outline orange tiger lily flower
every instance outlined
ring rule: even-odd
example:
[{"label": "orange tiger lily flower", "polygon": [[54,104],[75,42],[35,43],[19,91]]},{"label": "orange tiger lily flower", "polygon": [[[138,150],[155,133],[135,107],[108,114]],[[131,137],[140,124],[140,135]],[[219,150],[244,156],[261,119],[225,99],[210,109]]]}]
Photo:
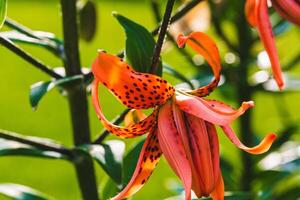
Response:
[{"label": "orange tiger lily flower", "polygon": [[[140,73],[133,70],[128,64],[117,57],[101,51],[91,67],[95,78],[92,91],[93,104],[98,117],[106,128],[114,135],[124,138],[131,138],[148,133],[148,136],[143,146],[133,175],[130,181],[124,189],[112,199],[117,200],[128,198],[139,190],[148,179],[157,165],[162,154],[176,174],[182,181],[185,191],[185,199],[191,199],[191,189],[199,197],[211,195],[214,200],[224,200],[224,185],[219,164],[219,145],[217,133],[215,126],[219,125],[231,141],[239,148],[254,154],[259,154],[268,150],[276,136],[272,134],[267,135],[263,141],[257,146],[249,148],[242,144],[230,126],[230,123],[241,115],[249,108],[253,106],[253,101],[245,102],[236,110],[221,102],[204,98],[218,85],[221,69],[219,52],[213,40],[203,33],[195,32],[186,37],[181,35],[178,38],[178,45],[182,47],[187,44],[204,57],[211,66],[215,79],[209,84],[196,90],[184,91],[175,88],[165,80],[152,74]],[[98,92],[99,83],[104,85],[125,105],[133,109],[141,109],[154,108],[153,113],[147,117],[142,117],[140,121],[130,123],[125,127],[114,125],[106,119],[101,109]]]},{"label": "orange tiger lily flower", "polygon": [[[279,88],[282,89],[284,86],[284,82],[279,60],[274,37],[270,20],[268,14],[268,4],[267,0],[247,0],[245,6],[245,11],[247,19],[250,25],[258,29],[259,34],[271,62],[273,74]],[[274,8],[282,17],[295,24],[300,26],[300,0],[271,0],[272,4]]]}]

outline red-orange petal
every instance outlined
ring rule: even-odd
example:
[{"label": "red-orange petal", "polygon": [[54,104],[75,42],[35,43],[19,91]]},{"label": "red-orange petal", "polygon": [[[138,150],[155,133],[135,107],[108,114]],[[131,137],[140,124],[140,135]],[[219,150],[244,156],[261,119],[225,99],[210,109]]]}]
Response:
[{"label": "red-orange petal", "polygon": [[234,144],[239,148],[249,153],[254,154],[260,154],[264,153],[269,150],[273,142],[276,138],[276,135],[273,133],[271,133],[265,136],[265,137],[261,142],[261,143],[256,146],[251,148],[244,145],[238,138],[231,127],[228,125],[224,126],[221,126],[221,127],[226,135],[230,140],[233,144]]},{"label": "red-orange petal", "polygon": [[292,0],[272,0],[272,5],[275,9],[282,17],[295,24],[299,26],[300,26],[300,4],[296,2],[298,1]]},{"label": "red-orange petal", "polygon": [[187,36],[179,35],[177,39],[177,43],[179,47],[184,47],[186,43],[187,44],[194,50],[204,57],[205,59],[209,64],[212,69],[214,76],[214,80],[209,84],[205,86],[195,90],[190,91],[189,93],[198,96],[202,97],[207,95],[217,86],[220,79],[221,66],[221,62],[219,52],[217,47],[215,43],[209,36],[204,33],[200,32],[194,32]]},{"label": "red-orange petal", "polygon": [[175,91],[172,85],[171,85],[165,80],[157,76],[150,74],[144,73],[140,73],[133,70],[126,62],[122,61],[119,57],[105,53],[106,52],[100,51],[98,56],[95,60],[92,65],[92,71],[96,79],[103,83],[109,90],[115,94],[122,103],[130,108],[141,109],[145,109],[153,107],[164,104],[174,93]]},{"label": "red-orange petal", "polygon": [[156,126],[157,110],[153,110],[155,111],[150,115],[137,123],[134,123],[126,127],[118,126],[113,124],[108,120],[105,117],[102,111],[99,100],[98,93],[98,86],[99,82],[96,78],[93,83],[92,91],[92,95],[93,105],[95,109],[96,113],[98,117],[101,121],[103,125],[107,130],[113,134],[122,138],[131,138],[150,132]]},{"label": "red-orange petal", "polygon": [[131,196],[139,190],[145,183],[148,180],[152,173],[158,163],[162,153],[159,146],[157,138],[157,130],[155,129],[154,131],[149,134],[142,148],[142,150],[139,157],[136,168],[130,181],[127,185],[119,194],[112,198],[112,200],[119,200],[127,198]]},{"label": "red-orange petal", "polygon": [[248,22],[252,27],[256,27],[257,24],[256,19],[256,12],[257,0],[247,0],[245,6],[245,14]]},{"label": "red-orange petal", "polygon": [[211,195],[213,200],[224,200],[224,183],[221,171],[219,169],[220,176],[219,174],[219,179],[215,188]]},{"label": "red-orange petal", "polygon": [[272,26],[268,15],[268,11],[267,0],[259,0],[257,6],[256,14],[257,24],[258,31],[261,39],[271,62],[274,78],[277,84],[280,89],[283,89],[284,85],[283,75],[281,69],[278,55],[274,37],[272,30]]},{"label": "red-orange petal", "polygon": [[184,146],[175,124],[172,112],[172,107],[171,102],[166,102],[161,108],[159,112],[158,119],[158,134],[159,144],[165,157],[169,164],[182,181],[185,191],[185,199],[190,200],[191,196],[192,178],[192,174],[190,165],[187,157],[185,153]]}]

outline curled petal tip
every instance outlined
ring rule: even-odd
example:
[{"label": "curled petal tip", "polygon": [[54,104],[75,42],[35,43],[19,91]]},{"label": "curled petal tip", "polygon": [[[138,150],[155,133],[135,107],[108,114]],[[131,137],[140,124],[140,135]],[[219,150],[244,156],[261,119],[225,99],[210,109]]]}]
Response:
[{"label": "curled petal tip", "polygon": [[247,109],[253,107],[254,107],[255,103],[254,105],[254,101],[246,101],[248,102],[244,102],[243,101],[242,106],[243,109]]},{"label": "curled petal tip", "polygon": [[178,34],[177,40],[178,41],[176,41],[179,48],[183,48],[185,45],[188,39],[188,37],[181,34],[179,36]]}]

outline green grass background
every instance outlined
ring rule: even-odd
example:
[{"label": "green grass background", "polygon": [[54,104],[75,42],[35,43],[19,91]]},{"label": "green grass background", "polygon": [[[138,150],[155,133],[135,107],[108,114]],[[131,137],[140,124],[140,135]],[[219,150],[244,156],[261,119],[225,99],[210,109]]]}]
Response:
[{"label": "green grass background", "polygon": [[[47,94],[41,101],[37,111],[32,110],[29,103],[29,89],[31,85],[39,81],[50,80],[47,76],[4,48],[0,46],[0,123],[0,128],[18,132],[23,134],[50,138],[68,146],[72,146],[72,136],[68,106],[66,98],[61,96],[58,91],[54,90]],[[58,199],[80,199],[80,194],[77,186],[74,168],[71,164],[65,161],[23,157],[0,157],[0,183],[9,182],[22,184],[32,187]],[[129,2],[125,1],[98,1],[99,12],[98,33],[92,43],[80,42],[81,61],[83,66],[89,67],[99,48],[104,49],[111,53],[117,53],[125,45],[125,36],[121,27],[111,15],[111,11],[116,11],[151,29],[155,26],[149,3],[142,1]],[[9,0],[8,5],[8,16],[17,21],[33,29],[54,32],[58,37],[62,37],[62,28],[59,1],[55,0],[51,1],[35,1]],[[255,119],[254,123],[255,129],[260,135],[275,131],[279,131],[283,126],[277,112],[276,107],[281,105],[282,100],[273,95],[258,93],[255,98],[256,106],[254,110]],[[133,199],[162,199],[173,194],[168,187],[179,183],[177,179],[164,160],[158,166],[148,183],[137,194]],[[294,28],[277,38],[282,63],[287,63],[290,56],[299,53],[299,42],[299,31]],[[235,163],[236,169],[233,177],[237,180],[241,170],[240,164],[238,160],[238,151],[220,134],[222,156]],[[189,66],[181,56],[177,55],[173,50],[164,54],[163,58],[180,71],[191,77],[195,69]],[[27,45],[22,45],[23,48],[29,51],[44,62],[54,67],[62,66],[62,62],[45,50]],[[103,98],[104,110],[110,120],[124,108],[108,92],[104,92]],[[283,97],[292,114],[292,120],[300,121],[299,114],[300,110],[299,103],[299,94],[293,93]],[[95,115],[89,97],[90,120],[92,135],[94,139],[102,128]],[[96,163],[98,185],[101,187],[101,182],[105,177],[104,173]],[[226,53],[221,42],[217,40],[222,55]],[[221,97],[216,92],[212,97]],[[128,146],[136,140],[130,140]],[[288,57],[286,51],[288,47]]]}]

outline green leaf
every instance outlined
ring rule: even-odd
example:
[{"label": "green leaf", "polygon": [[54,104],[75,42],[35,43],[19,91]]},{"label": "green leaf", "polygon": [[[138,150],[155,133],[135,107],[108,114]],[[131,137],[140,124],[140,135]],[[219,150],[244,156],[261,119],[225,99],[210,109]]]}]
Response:
[{"label": "green leaf", "polygon": [[[154,49],[156,44],[154,39],[150,32],[144,27],[123,16],[116,13],[113,14],[124,29],[126,34],[126,47],[125,51],[126,61],[130,63],[135,70],[141,72],[149,72],[150,70]],[[157,74],[161,76],[162,65],[160,61]]]},{"label": "green leaf", "polygon": [[46,158],[59,159],[66,159],[66,157],[62,154],[56,152],[50,151],[45,151],[41,150],[29,145],[20,143],[15,141],[8,140],[0,138],[0,156],[29,156]]},{"label": "green leaf", "polygon": [[111,140],[106,142],[104,143],[106,144],[96,145],[84,145],[83,148],[86,151],[97,161],[106,172],[116,183],[120,184],[122,181],[122,165],[123,157],[125,150],[125,143],[119,140]]},{"label": "green leaf", "polygon": [[109,178],[104,184],[104,186],[102,186],[100,193],[101,199],[105,199],[103,200],[109,199],[117,194],[120,190],[120,189],[117,185],[113,180]]},{"label": "green leaf", "polygon": [[39,102],[45,94],[55,87],[59,86],[64,87],[68,87],[69,85],[74,83],[74,81],[81,81],[83,80],[83,76],[81,75],[75,75],[77,76],[67,77],[55,80],[44,82],[43,81],[36,83],[30,87],[30,103],[33,109],[36,109],[38,105]]},{"label": "green leaf", "polygon": [[53,199],[42,193],[38,191],[23,185],[16,184],[10,183],[2,183],[4,184],[0,184],[0,194],[5,195],[3,196],[9,197],[15,200],[46,200]]},{"label": "green leaf", "polygon": [[0,0],[0,29],[1,29],[4,23],[6,17],[7,9],[7,0]]},{"label": "green leaf", "polygon": [[167,73],[184,82],[188,84],[191,89],[194,89],[194,86],[193,85],[184,75],[177,71],[173,68],[167,64],[165,63],[163,63],[163,72],[166,73]]},{"label": "green leaf", "polygon": [[124,158],[123,163],[123,182],[122,180],[123,185],[126,185],[130,180],[133,174],[136,167],[137,162],[143,145],[145,141],[145,139],[144,139],[139,142],[128,152]]},{"label": "green leaf", "polygon": [[92,0],[81,0],[77,2],[77,8],[79,16],[79,29],[80,37],[86,41],[91,41],[94,37],[96,32],[97,24],[97,7],[94,1]]}]

